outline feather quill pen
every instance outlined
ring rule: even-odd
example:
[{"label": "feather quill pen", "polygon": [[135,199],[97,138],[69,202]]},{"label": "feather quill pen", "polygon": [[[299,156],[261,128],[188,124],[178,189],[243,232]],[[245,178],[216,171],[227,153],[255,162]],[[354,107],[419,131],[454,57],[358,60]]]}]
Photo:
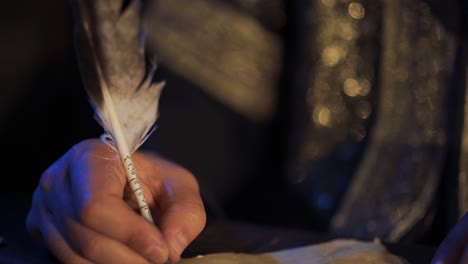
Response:
[{"label": "feather quill pen", "polygon": [[137,175],[131,156],[144,142],[152,132],[158,115],[158,106],[159,98],[164,82],[153,83],[152,78],[157,65],[147,58],[145,47],[145,34],[142,16],[142,2],[135,0],[70,0],[74,19],[75,30],[74,35],[76,53],[82,79],[96,118],[105,131],[101,138],[112,147],[119,155],[126,170],[127,178],[140,208],[141,214],[152,223],[153,220]]}]

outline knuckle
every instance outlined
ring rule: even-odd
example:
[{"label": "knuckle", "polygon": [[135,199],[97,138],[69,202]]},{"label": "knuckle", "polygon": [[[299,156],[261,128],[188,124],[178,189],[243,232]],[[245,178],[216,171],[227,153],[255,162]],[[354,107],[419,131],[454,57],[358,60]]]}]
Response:
[{"label": "knuckle", "polygon": [[85,155],[92,152],[92,150],[90,140],[85,140],[83,141],[78,143],[71,147],[71,148],[68,153],[68,155],[73,159],[71,160],[76,160],[84,156],[87,156]]},{"label": "knuckle", "polygon": [[183,178],[183,182],[193,190],[199,192],[199,184],[196,178],[193,173],[185,168],[181,167],[179,167],[177,172],[180,177]]},{"label": "knuckle", "polygon": [[40,243],[44,242],[43,241],[41,230],[37,222],[37,220],[34,214],[30,212],[29,212],[26,218],[25,224],[27,233],[28,234],[34,239]]},{"label": "knuckle", "polygon": [[30,210],[27,215],[25,223],[26,229],[29,233],[31,233],[37,230],[36,220],[32,212]]},{"label": "knuckle", "polygon": [[133,245],[138,244],[142,242],[142,238],[145,238],[149,236],[149,233],[141,225],[139,226],[135,226],[135,229],[130,232],[125,242],[129,245]]},{"label": "knuckle", "polygon": [[95,259],[95,257],[99,255],[100,249],[100,243],[98,239],[94,236],[90,236],[80,244],[78,248],[79,254],[79,255],[83,256],[88,259]]},{"label": "knuckle", "polygon": [[39,184],[39,188],[42,192],[47,193],[49,193],[51,190],[53,186],[52,181],[53,172],[52,172],[54,165],[50,166],[45,172],[43,172],[40,178]]},{"label": "knuckle", "polygon": [[73,162],[71,167],[78,164],[94,164],[104,161],[114,160],[115,158],[114,152],[110,149],[108,145],[107,145],[100,140],[96,139],[87,139],[73,146],[69,154]]},{"label": "knuckle", "polygon": [[203,229],[206,224],[207,218],[204,207],[201,203],[195,202],[194,202],[188,205],[188,212],[187,219],[191,224],[192,226],[200,231]]},{"label": "knuckle", "polygon": [[86,139],[72,146],[68,153],[72,158],[74,160],[81,158],[86,157],[93,153],[97,150],[99,145],[102,144],[99,140],[95,139]]},{"label": "knuckle", "polygon": [[86,226],[92,225],[92,222],[95,217],[96,214],[99,209],[98,207],[98,203],[93,201],[88,201],[87,203],[82,206],[81,207],[78,213],[78,220],[83,224]]},{"label": "knuckle", "polygon": [[31,210],[35,210],[39,205],[42,201],[41,196],[41,192],[42,192],[41,188],[36,188],[36,189],[33,194],[32,199],[32,201]]},{"label": "knuckle", "polygon": [[193,178],[194,180],[195,177],[192,172],[187,169],[183,167],[179,167],[178,169],[180,174],[184,177],[191,178]]}]

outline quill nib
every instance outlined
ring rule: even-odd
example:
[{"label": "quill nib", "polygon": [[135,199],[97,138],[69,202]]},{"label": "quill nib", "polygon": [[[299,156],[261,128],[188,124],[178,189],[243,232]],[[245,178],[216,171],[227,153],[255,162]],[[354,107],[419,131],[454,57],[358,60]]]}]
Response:
[{"label": "quill nib", "polygon": [[139,205],[141,214],[149,221],[153,222],[152,216],[139,181],[131,155],[135,151],[140,147],[152,132],[158,115],[158,106],[160,94],[165,83],[152,83],[153,74],[156,69],[155,64],[148,64],[144,48],[145,42],[141,11],[142,3],[138,0],[70,0],[74,16],[75,26],[75,46],[77,53],[77,57],[83,82],[98,121],[103,128],[105,133],[102,139],[116,150],[124,166],[129,184]]}]

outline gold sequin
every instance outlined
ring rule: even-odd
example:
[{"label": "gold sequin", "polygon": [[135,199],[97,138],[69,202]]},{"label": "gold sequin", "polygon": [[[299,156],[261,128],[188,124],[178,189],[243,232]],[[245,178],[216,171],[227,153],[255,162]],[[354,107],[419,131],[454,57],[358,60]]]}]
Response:
[{"label": "gold sequin", "polygon": [[343,91],[349,96],[353,97],[358,95],[361,88],[359,84],[356,80],[352,78],[345,79]]},{"label": "gold sequin", "polygon": [[344,49],[337,45],[333,45],[324,49],[322,53],[322,60],[324,64],[331,67],[339,63],[343,57],[344,57],[345,53]]},{"label": "gold sequin", "polygon": [[360,3],[354,2],[350,4],[349,3],[348,11],[350,16],[355,19],[362,19],[365,15],[365,10],[363,6]]},{"label": "gold sequin", "polygon": [[[361,140],[367,136],[367,132],[363,131],[373,110],[371,102],[372,86],[376,72],[373,66],[376,61],[377,43],[371,43],[365,50],[361,50],[361,43],[369,41],[368,35],[376,32],[378,22],[365,17],[365,8],[361,1],[333,0],[321,0],[320,4],[314,6],[314,11],[310,16],[317,31],[310,38],[311,45],[310,49],[312,53],[319,52],[320,61],[312,66],[312,71],[307,98],[311,114],[311,119],[307,130],[304,148],[301,152],[299,160],[307,162],[325,158],[335,146],[348,140]],[[314,152],[305,150],[314,148]]]},{"label": "gold sequin", "polygon": [[314,111],[313,112],[313,118],[316,123],[322,126],[326,127],[330,127],[331,123],[331,113],[329,108],[328,107],[319,105],[320,106],[315,107]]}]

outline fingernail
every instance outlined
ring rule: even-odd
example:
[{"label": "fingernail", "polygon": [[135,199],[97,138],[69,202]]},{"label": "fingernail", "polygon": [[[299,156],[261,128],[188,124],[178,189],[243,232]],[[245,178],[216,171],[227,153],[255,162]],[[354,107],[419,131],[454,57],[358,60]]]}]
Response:
[{"label": "fingernail", "polygon": [[146,250],[146,254],[145,255],[148,260],[153,263],[161,263],[167,260],[167,255],[166,257],[164,253],[163,255],[163,250],[161,247],[157,246],[152,246]]},{"label": "fingernail", "polygon": [[171,243],[171,246],[175,252],[179,255],[181,255],[182,251],[186,248],[188,244],[187,240],[183,234],[179,233],[175,235]]}]

